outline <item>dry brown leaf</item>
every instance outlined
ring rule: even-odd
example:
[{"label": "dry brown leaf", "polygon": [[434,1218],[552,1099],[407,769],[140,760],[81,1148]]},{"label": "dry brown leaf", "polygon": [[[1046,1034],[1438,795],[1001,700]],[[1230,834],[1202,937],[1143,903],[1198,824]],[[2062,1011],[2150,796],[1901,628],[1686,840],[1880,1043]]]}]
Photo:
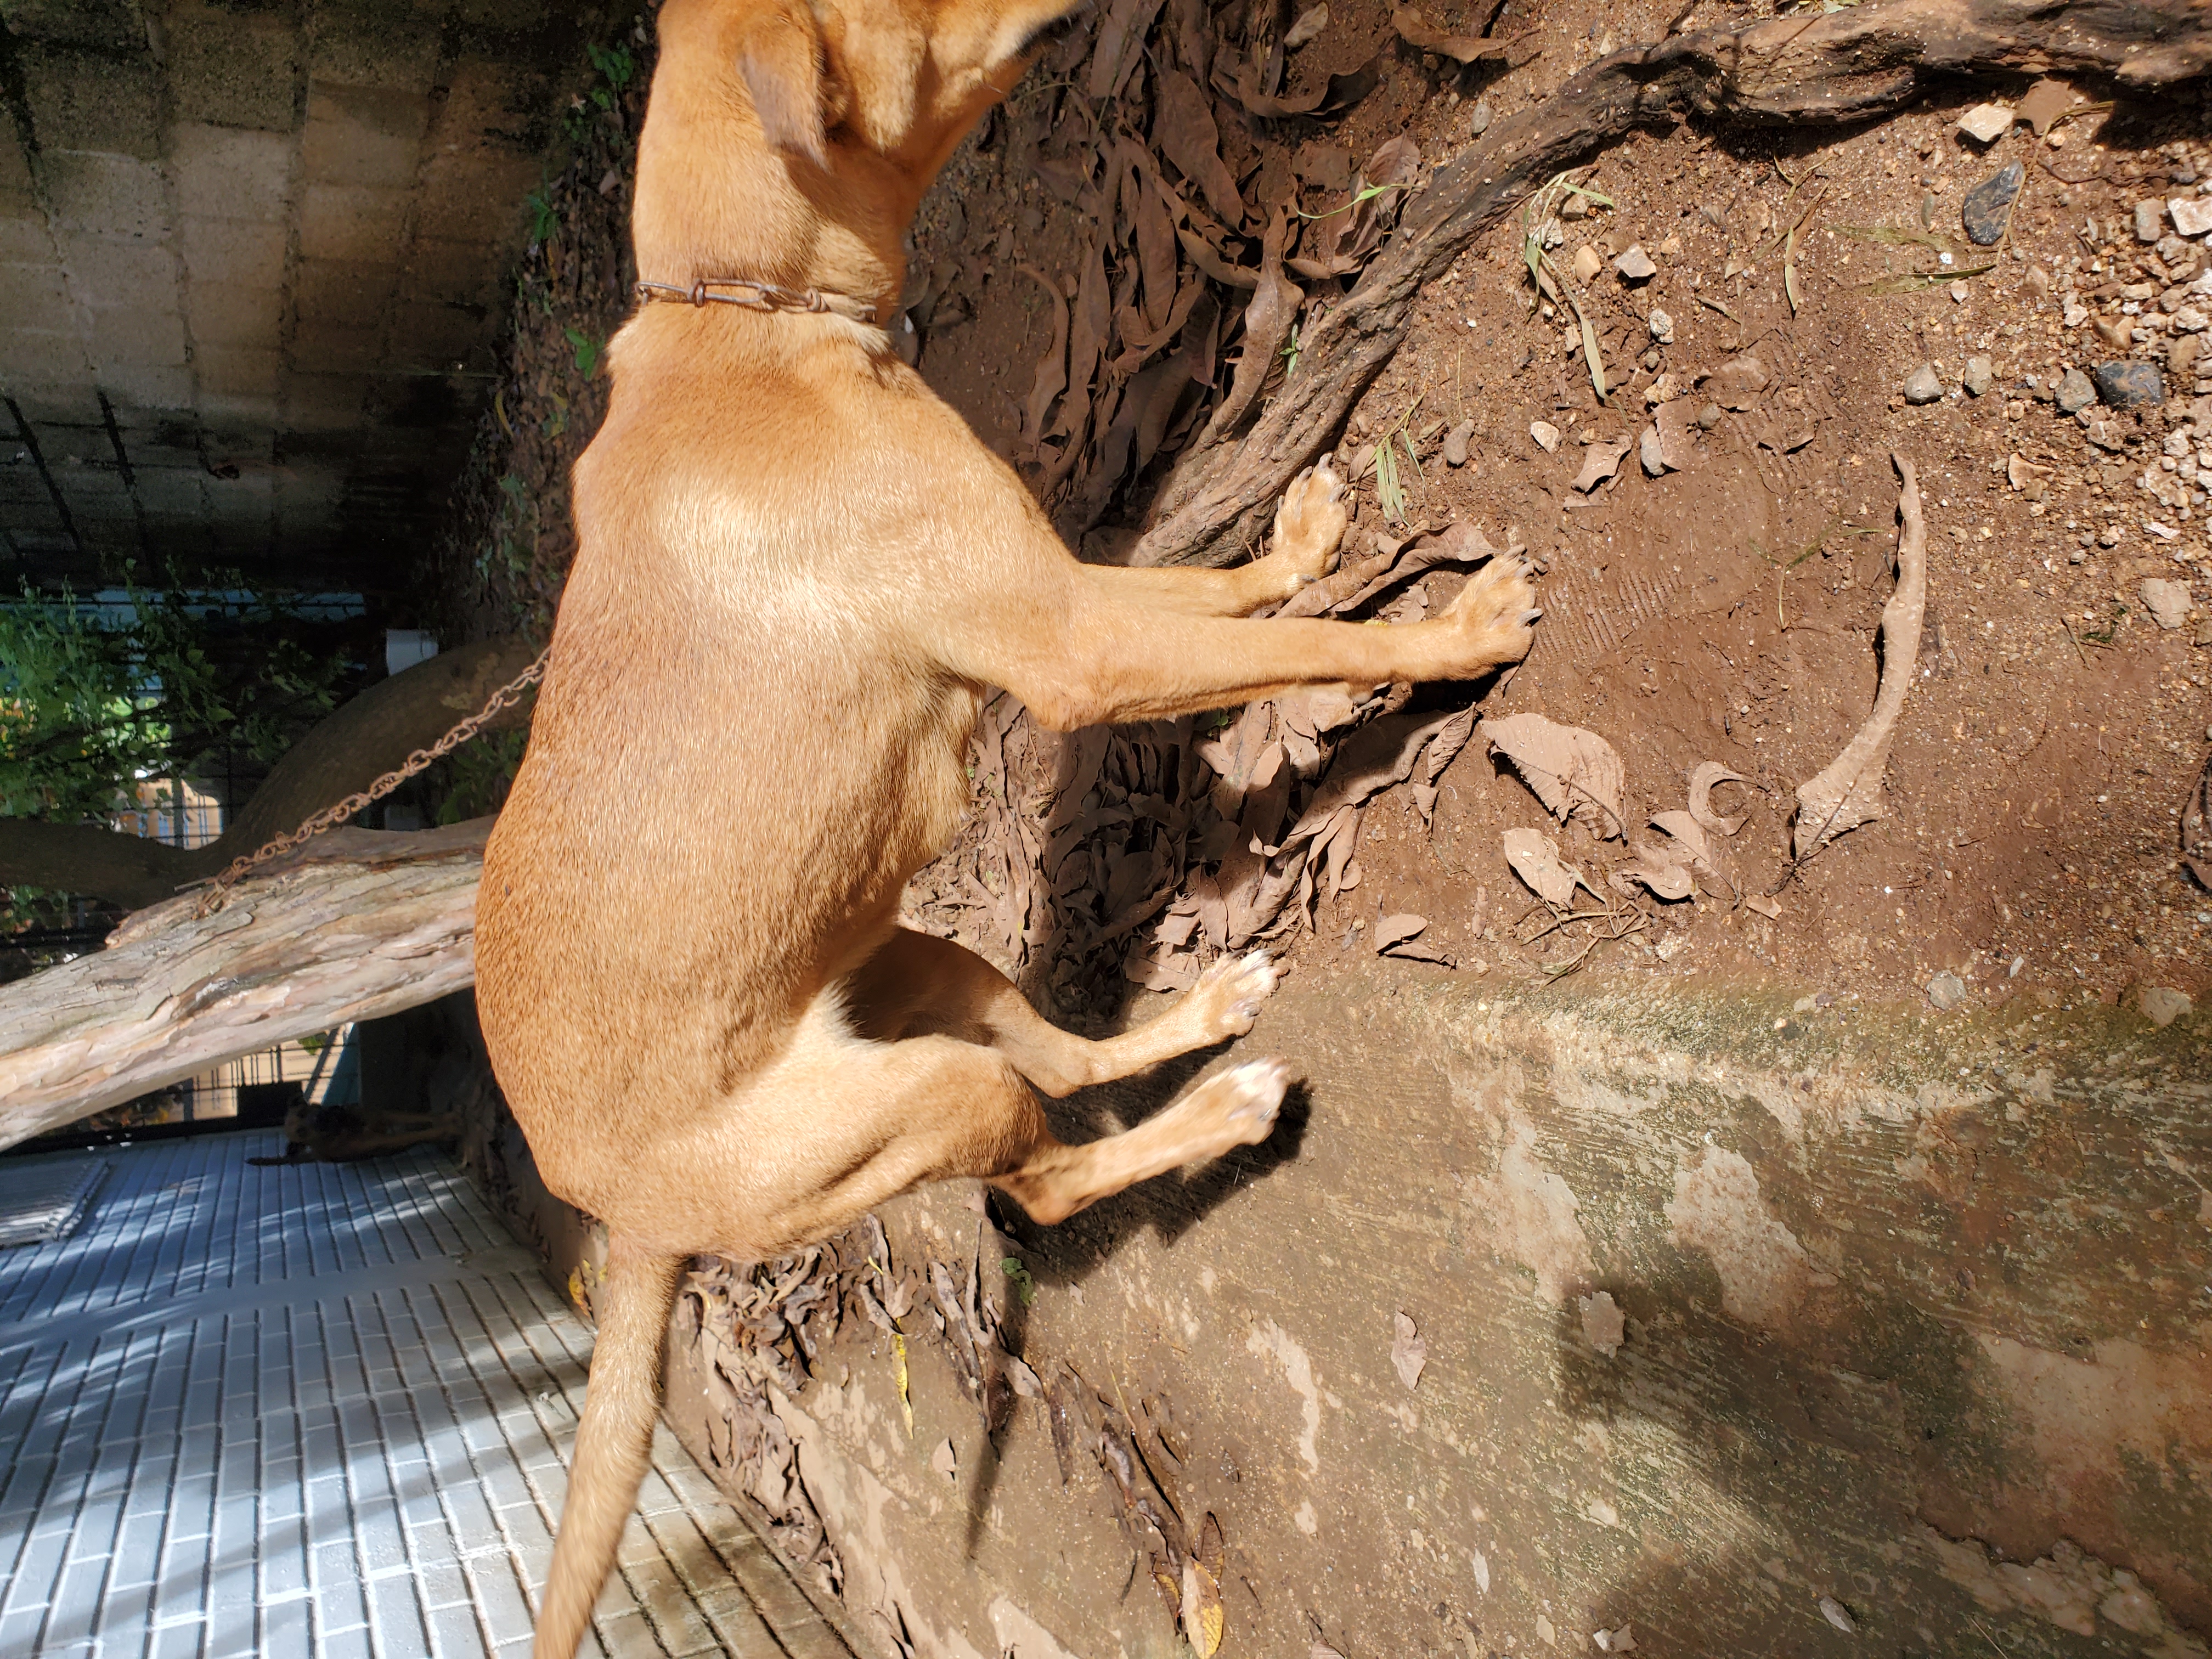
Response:
[{"label": "dry brown leaf", "polygon": [[1703,828],[1690,812],[1683,811],[1670,811],[1655,814],[1650,821],[1680,844],[1694,867],[1701,867],[1718,874],[1712,851]]},{"label": "dry brown leaf", "polygon": [[1130,71],[1143,56],[1143,42],[1164,0],[1113,0],[1097,29],[1097,42],[1091,58],[1088,90],[1092,100],[1101,100],[1119,93]]},{"label": "dry brown leaf", "polygon": [[1547,809],[1563,822],[1577,815],[1601,839],[1619,838],[1625,834],[1624,776],[1619,756],[1606,740],[1586,729],[1562,725],[1532,712],[1482,722],[1477,730],[1495,751],[1505,755]]},{"label": "dry brown leaf", "polygon": [[1616,476],[1620,462],[1632,447],[1627,440],[1594,441],[1586,451],[1583,465],[1571,484],[1572,489],[1586,494]]},{"label": "dry brown leaf", "polygon": [[1657,845],[1637,837],[1630,845],[1635,860],[1613,872],[1611,879],[1616,890],[1625,894],[1632,893],[1634,884],[1641,884],[1662,900],[1678,902],[1692,897],[1695,887],[1687,859],[1674,847]]},{"label": "dry brown leaf", "polygon": [[1170,67],[1159,70],[1156,89],[1157,109],[1152,134],[1159,149],[1200,194],[1225,225],[1233,228],[1243,223],[1247,210],[1233,177],[1219,154],[1219,133],[1208,104],[1197,85],[1181,70]]},{"label": "dry brown leaf", "polygon": [[1421,933],[1429,926],[1426,918],[1411,912],[1384,916],[1377,922],[1374,939],[1374,947],[1378,955],[1389,951],[1393,946],[1411,939]]},{"label": "dry brown leaf", "polygon": [[1394,1340],[1391,1352],[1392,1363],[1403,1384],[1410,1390],[1415,1389],[1427,1359],[1425,1341],[1419,1335],[1415,1322],[1401,1310],[1394,1315]]},{"label": "dry brown leaf", "polygon": [[1747,781],[1717,761],[1701,762],[1690,776],[1687,811],[1691,817],[1704,829],[1730,837],[1737,834],[1747,818],[1748,813],[1729,818],[1714,813],[1710,804],[1711,790],[1722,782]]},{"label": "dry brown leaf", "polygon": [[1762,361],[1753,354],[1745,352],[1723,362],[1716,369],[1699,378],[1707,395],[1728,409],[1738,411],[1752,408],[1770,383],[1770,375]]},{"label": "dry brown leaf", "polygon": [[1462,36],[1431,26],[1411,7],[1398,7],[1392,15],[1393,27],[1401,40],[1420,50],[1448,57],[1462,64],[1482,61],[1501,62],[1511,68],[1525,64],[1541,53],[1542,47],[1533,41],[1533,30],[1506,39]]},{"label": "dry brown leaf", "polygon": [[2074,88],[2063,81],[2047,78],[2036,82],[2017,102],[2014,112],[2014,120],[2028,122],[2037,137],[2044,137],[2057,118],[2072,106],[2077,97]]},{"label": "dry brown leaf", "polygon": [[1570,908],[1577,885],[1589,886],[1587,878],[1562,862],[1556,842],[1537,830],[1517,828],[1504,831],[1502,839],[1508,863],[1520,878],[1547,904],[1559,910]]},{"label": "dry brown leaf", "polygon": [[1287,234],[1287,208],[1278,204],[1263,239],[1261,264],[1256,289],[1243,313],[1244,342],[1229,392],[1209,423],[1205,442],[1233,430],[1255,404],[1304,300],[1304,292],[1284,275],[1283,257]]},{"label": "dry brown leaf", "polygon": [[1051,302],[1053,313],[1052,343],[1037,364],[1035,379],[1024,411],[1023,441],[1034,454],[1047,430],[1046,422],[1053,404],[1066,386],[1066,349],[1069,333],[1069,307],[1057,284],[1034,266],[1018,265],[1018,273],[1030,276],[1043,288]]},{"label": "dry brown leaf", "polygon": [[1381,82],[1382,57],[1380,53],[1351,73],[1332,75],[1322,87],[1311,92],[1291,97],[1279,97],[1261,91],[1249,61],[1240,65],[1233,82],[1226,78],[1226,64],[1216,68],[1214,85],[1237,100],[1252,115],[1268,118],[1308,115],[1349,107],[1361,100]]},{"label": "dry brown leaf", "polygon": [[1778,918],[1782,911],[1780,904],[1773,899],[1761,895],[1747,895],[1744,901],[1747,907],[1768,918]]},{"label": "dry brown leaf", "polygon": [[1883,776],[1896,726],[1913,677],[1924,616],[1927,585],[1925,530],[1914,465],[1899,455],[1893,456],[1900,480],[1900,531],[1897,586],[1882,610],[1880,623],[1882,663],[1880,689],[1873,712],[1832,763],[1796,791],[1799,805],[1793,842],[1794,855],[1801,860],[1831,839],[1886,814],[1881,798]]},{"label": "dry brown leaf", "polygon": [[1212,1659],[1220,1646],[1225,1626],[1225,1614],[1216,1576],[1194,1557],[1184,1559],[1179,1614],[1184,1634],[1198,1659]]},{"label": "dry brown leaf", "polygon": [[1320,790],[1285,841],[1285,846],[1316,834],[1342,807],[1362,804],[1377,792],[1407,779],[1422,749],[1451,717],[1399,714],[1376,720],[1360,730],[1337,751]]}]

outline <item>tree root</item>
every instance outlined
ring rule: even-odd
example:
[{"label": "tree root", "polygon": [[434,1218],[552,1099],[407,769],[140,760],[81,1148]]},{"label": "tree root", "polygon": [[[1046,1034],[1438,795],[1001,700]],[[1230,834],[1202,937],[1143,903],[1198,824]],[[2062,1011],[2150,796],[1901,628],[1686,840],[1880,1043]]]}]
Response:
[{"label": "tree root", "polygon": [[1800,862],[1830,840],[1887,813],[1882,800],[1883,778],[1896,725],[1911,684],[1923,622],[1927,585],[1926,537],[1915,468],[1901,456],[1892,456],[1901,481],[1899,512],[1902,521],[1896,586],[1879,619],[1883,668],[1875,705],[1870,715],[1828,767],[1798,787],[1793,854]]},{"label": "tree root", "polygon": [[1618,52],[1581,70],[1539,105],[1498,123],[1485,139],[1436,173],[1400,234],[1369,266],[1355,289],[1301,337],[1301,364],[1242,440],[1226,431],[1188,452],[1166,485],[1133,563],[1228,563],[1259,539],[1282,488],[1332,445],[1353,405],[1404,340],[1414,299],[1478,236],[1504,220],[1529,191],[1638,129],[1698,117],[1731,122],[1833,125],[1897,112],[1942,77],[1994,74],[2086,74],[2146,92],[2198,76],[2212,64],[2212,33],[2192,0],[1875,0],[1810,20],[1773,19],[1741,28],[1697,32]]}]

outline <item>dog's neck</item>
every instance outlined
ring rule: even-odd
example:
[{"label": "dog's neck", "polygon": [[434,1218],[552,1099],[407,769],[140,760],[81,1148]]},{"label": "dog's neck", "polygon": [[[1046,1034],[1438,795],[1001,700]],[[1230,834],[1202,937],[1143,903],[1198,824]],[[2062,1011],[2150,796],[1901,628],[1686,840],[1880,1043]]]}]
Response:
[{"label": "dog's neck", "polygon": [[907,270],[902,240],[919,203],[921,187],[887,160],[842,149],[833,149],[829,170],[770,151],[757,139],[732,143],[731,134],[690,134],[649,118],[641,141],[633,233],[640,279],[687,289],[696,282],[737,278],[844,295],[887,318],[894,313]]}]

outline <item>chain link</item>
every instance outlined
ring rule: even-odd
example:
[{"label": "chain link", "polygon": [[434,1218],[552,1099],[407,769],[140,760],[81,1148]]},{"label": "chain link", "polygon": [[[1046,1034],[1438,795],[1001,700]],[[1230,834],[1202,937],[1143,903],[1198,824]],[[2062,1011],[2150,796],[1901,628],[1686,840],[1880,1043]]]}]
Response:
[{"label": "chain link", "polygon": [[198,920],[222,908],[231,888],[252,870],[301,847],[322,831],[336,826],[380,799],[474,738],[492,718],[516,703],[528,689],[542,681],[550,662],[550,646],[518,675],[492,694],[478,711],[459,722],[429,748],[413,751],[400,767],[380,776],[367,787],[310,816],[294,830],[270,841],[252,854],[240,856],[212,881],[194,914]]}]

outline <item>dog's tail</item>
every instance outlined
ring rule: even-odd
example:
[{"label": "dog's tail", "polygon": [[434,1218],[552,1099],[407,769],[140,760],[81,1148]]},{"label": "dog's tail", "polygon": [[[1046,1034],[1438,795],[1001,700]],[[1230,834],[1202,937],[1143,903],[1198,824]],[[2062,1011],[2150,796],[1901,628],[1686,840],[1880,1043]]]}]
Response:
[{"label": "dog's tail", "polygon": [[662,1255],[628,1245],[619,1234],[610,1240],[599,1329],[554,1555],[536,1632],[533,1659],[572,1659],[609,1572],[645,1472],[659,1407],[667,1323],[687,1257]]}]

